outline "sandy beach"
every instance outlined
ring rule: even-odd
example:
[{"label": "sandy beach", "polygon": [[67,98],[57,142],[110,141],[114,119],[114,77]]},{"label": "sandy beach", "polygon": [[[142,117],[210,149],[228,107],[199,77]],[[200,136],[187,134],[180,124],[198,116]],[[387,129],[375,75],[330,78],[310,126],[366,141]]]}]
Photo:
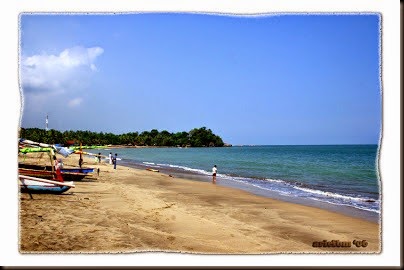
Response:
[{"label": "sandy beach", "polygon": [[[106,162],[98,163],[93,158],[85,157],[84,167],[100,168],[100,174],[75,182],[75,187],[61,195],[33,194],[32,200],[28,194],[20,194],[20,253],[128,253],[150,251],[161,251],[206,254],[260,254],[283,253],[380,253],[380,224],[317,208],[295,204],[258,196],[239,190],[210,183],[188,180],[156,172],[125,167],[118,165],[116,170]],[[19,162],[49,164],[49,156],[45,154],[30,154],[25,156],[19,155]],[[66,167],[78,165],[78,155],[72,155],[62,160]]]}]

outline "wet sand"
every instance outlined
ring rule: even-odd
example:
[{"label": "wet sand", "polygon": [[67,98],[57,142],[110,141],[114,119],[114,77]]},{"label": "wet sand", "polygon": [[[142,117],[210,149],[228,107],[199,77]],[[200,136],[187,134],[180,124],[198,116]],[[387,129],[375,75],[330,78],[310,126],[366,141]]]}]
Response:
[{"label": "wet sand", "polygon": [[[115,171],[111,165],[104,162],[98,163],[92,158],[85,157],[84,167],[100,168],[100,174],[75,182],[76,187],[61,195],[33,194],[33,199],[27,194],[20,194],[20,253],[128,253],[150,251],[162,251],[205,254],[260,254],[283,253],[380,253],[380,225],[376,223],[313,207],[280,201],[251,194],[247,192],[206,182],[192,181],[174,177],[162,173],[120,166]],[[28,154],[23,162],[30,163],[50,164],[48,154]],[[78,155],[72,155],[64,160],[65,167],[78,165]],[[19,161],[24,159],[21,154]]]}]

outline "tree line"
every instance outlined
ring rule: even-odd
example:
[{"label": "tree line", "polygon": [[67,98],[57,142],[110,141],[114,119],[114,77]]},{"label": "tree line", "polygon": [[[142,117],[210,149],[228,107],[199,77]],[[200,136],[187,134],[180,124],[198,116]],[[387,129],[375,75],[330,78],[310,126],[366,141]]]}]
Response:
[{"label": "tree line", "polygon": [[151,146],[170,146],[193,147],[221,147],[225,145],[221,138],[205,127],[195,128],[187,132],[181,132],[171,133],[165,130],[161,131],[161,132],[156,129],[152,129],[151,131],[135,132],[131,132],[118,135],[111,133],[84,131],[65,131],[63,132],[52,129],[48,130],[36,128],[20,128],[20,138],[22,138],[38,142],[50,144],[57,144],[70,145],[74,144],[91,145],[116,145]]}]

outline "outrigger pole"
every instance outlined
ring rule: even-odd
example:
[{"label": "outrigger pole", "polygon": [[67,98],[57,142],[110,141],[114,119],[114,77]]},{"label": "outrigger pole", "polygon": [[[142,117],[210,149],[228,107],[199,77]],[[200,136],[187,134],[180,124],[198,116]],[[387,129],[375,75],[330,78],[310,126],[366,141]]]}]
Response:
[{"label": "outrigger pole", "polygon": [[54,145],[42,143],[35,142],[30,140],[22,139],[20,139],[19,142],[25,144],[37,146],[45,148],[51,148],[55,150],[56,150],[56,152],[66,157],[75,152],[73,151],[75,150],[71,150],[65,147],[62,147]]}]

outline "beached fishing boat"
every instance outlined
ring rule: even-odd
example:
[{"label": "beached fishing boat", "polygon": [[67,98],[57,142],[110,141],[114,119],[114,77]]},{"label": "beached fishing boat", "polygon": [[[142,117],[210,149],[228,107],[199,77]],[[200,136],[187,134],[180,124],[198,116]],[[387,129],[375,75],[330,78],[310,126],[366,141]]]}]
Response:
[{"label": "beached fishing boat", "polygon": [[[54,153],[54,149],[58,153],[66,157],[75,152],[74,150],[68,149],[59,145],[54,144],[54,145],[39,143],[32,141],[24,139],[20,139],[19,142],[22,145],[27,145],[42,148],[39,152],[43,151],[49,153],[51,164],[50,166],[42,165],[38,165],[19,163],[19,174],[34,177],[39,177],[45,179],[55,179],[55,167],[53,167],[53,162],[54,162],[60,165],[61,160],[57,161]],[[62,168],[63,166],[60,167],[59,170],[65,181],[81,181],[84,177],[92,175],[91,173],[94,172],[94,168]],[[36,148],[33,148],[35,152]],[[81,153],[80,158],[81,160]]]},{"label": "beached fishing boat", "polygon": [[74,182],[61,182],[44,179],[39,178],[35,177],[31,177],[23,175],[19,175],[20,185],[20,191],[23,193],[38,193],[55,194],[59,194],[63,193],[67,191],[74,186]]},{"label": "beached fishing boat", "polygon": [[[19,168],[19,174],[33,177],[37,177],[47,179],[51,179],[55,178],[56,173],[51,171],[45,170],[39,170],[23,168]],[[89,175],[89,174],[85,173],[67,172],[63,172],[61,171],[62,176],[64,180],[69,181],[79,181]]]},{"label": "beached fishing boat", "polygon": [[[20,163],[18,164],[19,168],[27,169],[40,170],[52,171],[52,166],[48,166],[42,165],[32,164]],[[63,173],[80,173],[89,174],[93,173],[95,169],[93,168],[62,168],[61,171]]]}]

